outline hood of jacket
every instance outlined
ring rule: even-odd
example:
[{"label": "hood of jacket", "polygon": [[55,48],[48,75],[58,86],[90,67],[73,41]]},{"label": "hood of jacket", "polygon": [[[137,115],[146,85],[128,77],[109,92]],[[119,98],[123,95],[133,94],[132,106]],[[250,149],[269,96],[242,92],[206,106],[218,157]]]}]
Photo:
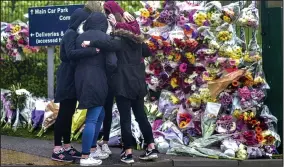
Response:
[{"label": "hood of jacket", "polygon": [[83,30],[85,31],[90,30],[99,30],[106,33],[106,32],[108,28],[108,22],[106,17],[103,13],[99,12],[95,12],[91,14],[90,15],[85,22],[83,26]]},{"label": "hood of jacket", "polygon": [[129,40],[135,42],[133,43],[138,43],[142,44],[144,40],[144,35],[142,34],[136,34],[128,30],[122,29],[115,29],[114,31],[113,29],[112,35],[122,37],[128,38]]},{"label": "hood of jacket", "polygon": [[124,12],[124,11],[119,5],[117,2],[113,1],[108,1],[104,3],[104,9],[107,14],[113,13],[111,14],[120,13],[122,16]]},{"label": "hood of jacket", "polygon": [[79,8],[75,10],[72,14],[70,20],[69,26],[68,26],[69,28],[74,30],[76,31],[80,24],[87,19],[90,14],[81,8]]}]

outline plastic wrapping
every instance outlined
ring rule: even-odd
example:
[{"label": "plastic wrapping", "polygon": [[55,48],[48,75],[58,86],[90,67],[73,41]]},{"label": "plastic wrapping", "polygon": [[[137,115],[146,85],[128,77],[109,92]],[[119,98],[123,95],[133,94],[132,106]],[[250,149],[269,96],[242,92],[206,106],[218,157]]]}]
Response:
[{"label": "plastic wrapping", "polygon": [[256,1],[252,1],[252,2],[248,7],[241,10],[241,14],[237,21],[237,24],[241,26],[249,27],[254,28],[258,28],[259,24],[259,14],[258,10],[256,6]]},{"label": "plastic wrapping", "polygon": [[15,132],[20,125],[20,110],[18,107],[16,110],[16,117],[14,122],[12,126],[13,131]]},{"label": "plastic wrapping", "polygon": [[32,111],[32,124],[33,122],[31,129],[28,131],[32,132],[34,132],[32,131],[38,127],[38,126],[42,124],[44,117],[46,105],[48,105],[42,100],[40,99],[36,101],[35,106],[35,110]]},{"label": "plastic wrapping", "polygon": [[71,134],[71,140],[72,138],[75,134],[78,129],[79,131],[79,128],[83,125],[86,118],[87,109],[86,111],[86,109],[82,110],[77,109],[74,114],[72,118]]},{"label": "plastic wrapping", "polygon": [[205,5],[205,9],[207,14],[208,21],[211,27],[212,25],[213,27],[221,25],[223,21],[222,18],[222,6],[220,2],[218,1],[212,1],[210,2]]},{"label": "plastic wrapping", "polygon": [[165,137],[160,136],[154,139],[157,149],[160,153],[167,153],[168,150],[170,145],[169,144],[164,138]]},{"label": "plastic wrapping", "polygon": [[201,121],[202,135],[205,139],[206,138],[212,135],[216,127],[216,122],[219,111],[221,107],[221,104],[216,103],[208,102],[206,106],[206,108],[204,114],[202,116]]},{"label": "plastic wrapping", "polygon": [[245,2],[239,1],[240,2],[235,2],[231,3],[228,5],[223,6],[222,11],[223,11],[223,15],[222,18],[224,22],[230,23],[235,22],[240,15],[240,9],[244,6]]},{"label": "plastic wrapping", "polygon": [[178,110],[179,106],[178,104],[180,100],[171,92],[169,91],[163,90],[161,93],[159,100],[158,106],[159,112],[163,113],[163,118],[168,120],[172,120],[175,117]]},{"label": "plastic wrapping", "polygon": [[177,114],[177,121],[178,127],[182,130],[187,129],[189,126],[191,122],[193,116],[192,115],[192,114],[185,109],[184,108],[181,104],[180,106]]},{"label": "plastic wrapping", "polygon": [[153,131],[153,132],[157,132],[162,134],[166,140],[170,141],[174,141],[179,143],[182,144],[183,144],[183,135],[173,122],[169,121],[165,121],[160,127],[157,131]]}]

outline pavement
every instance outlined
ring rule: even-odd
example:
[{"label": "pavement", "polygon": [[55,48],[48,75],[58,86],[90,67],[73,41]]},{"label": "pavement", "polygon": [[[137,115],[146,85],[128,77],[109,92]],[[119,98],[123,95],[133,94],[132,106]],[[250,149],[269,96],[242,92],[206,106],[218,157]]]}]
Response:
[{"label": "pavement", "polygon": [[[181,156],[171,156],[163,154],[160,154],[158,160],[149,162],[141,161],[137,157],[143,152],[141,151],[134,150],[134,155],[135,163],[131,165],[127,165],[120,162],[119,155],[121,150],[118,148],[111,148],[113,155],[106,160],[104,160],[102,166],[179,166],[202,167],[238,167],[236,166],[243,167],[283,167],[283,159],[269,159],[247,160],[243,161],[227,160],[221,160],[201,158],[197,157]],[[35,139],[16,137],[1,135],[1,166],[6,165],[47,165],[49,166],[70,165],[65,163],[60,163],[50,160],[51,152],[53,146],[53,142],[49,140],[45,140]],[[81,145],[77,143],[72,143],[77,149],[81,148]],[[79,162],[75,162],[74,167],[77,163]]]}]

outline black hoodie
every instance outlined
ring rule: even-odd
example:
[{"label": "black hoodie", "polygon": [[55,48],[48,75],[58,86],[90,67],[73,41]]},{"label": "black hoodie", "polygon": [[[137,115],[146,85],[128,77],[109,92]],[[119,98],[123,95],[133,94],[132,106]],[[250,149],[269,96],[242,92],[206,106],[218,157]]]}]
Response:
[{"label": "black hoodie", "polygon": [[96,50],[95,48],[89,49],[82,49],[74,50],[76,47],[75,42],[78,35],[76,31],[78,27],[81,23],[82,21],[86,20],[89,15],[89,13],[85,12],[83,9],[79,8],[72,13],[69,26],[62,39],[60,46],[60,55],[61,63],[57,71],[57,76],[56,80],[57,84],[56,87],[55,102],[60,102],[63,100],[76,98],[76,94],[74,80],[75,69],[76,65],[75,62],[71,61],[70,57],[72,54],[72,58],[75,59],[82,55],[88,56],[92,56],[96,54]]},{"label": "black hoodie", "polygon": [[[77,66],[75,74],[75,84],[77,97],[79,101],[78,109],[87,109],[92,107],[103,106],[108,92],[108,86],[107,82],[106,69],[111,73],[116,67],[117,60],[114,52],[104,52],[100,51],[96,56],[86,57],[81,59],[77,62]],[[89,41],[94,39],[101,40],[108,40],[112,38],[106,34],[108,26],[107,18],[103,13],[93,12],[88,18],[85,23],[83,28],[84,32],[77,37],[76,44],[76,49],[82,48],[81,44],[84,41]],[[87,47],[83,49],[88,49]]]}]

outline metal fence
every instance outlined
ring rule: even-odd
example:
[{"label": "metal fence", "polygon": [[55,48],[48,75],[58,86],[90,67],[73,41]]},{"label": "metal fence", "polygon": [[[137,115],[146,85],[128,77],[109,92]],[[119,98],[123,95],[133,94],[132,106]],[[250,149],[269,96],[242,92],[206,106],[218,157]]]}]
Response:
[{"label": "metal fence", "polygon": [[[25,61],[21,62],[14,63],[7,60],[3,61],[0,69],[1,74],[4,74],[1,80],[0,87],[3,88],[8,88],[11,84],[22,83],[22,86],[33,92],[39,96],[47,96],[47,84],[45,83],[47,79],[47,54],[46,47],[42,47],[39,53],[32,54],[27,57]],[[29,6],[30,7],[48,6],[59,5],[84,4],[87,1],[20,1],[13,0],[9,1],[1,1],[1,22],[5,22],[10,23],[14,21],[19,20],[26,22],[29,20],[23,15],[27,14]],[[59,48],[58,45],[55,49],[55,61],[54,59],[55,67],[55,72],[60,62],[59,57]],[[252,36],[252,30],[248,28],[244,29],[247,44]],[[259,29],[257,38],[260,47],[262,43],[262,39],[260,34],[261,30]],[[227,5],[231,3],[237,1],[222,1],[222,5]],[[259,10],[259,14],[261,17],[260,2],[261,1],[257,1],[257,6],[256,6]],[[237,33],[240,36],[240,27],[236,27]],[[247,1],[245,6],[251,5],[251,1]],[[193,1],[193,3],[198,3],[201,1]],[[1,57],[7,57],[3,53]],[[119,3],[123,3],[123,1],[118,1]]]}]

